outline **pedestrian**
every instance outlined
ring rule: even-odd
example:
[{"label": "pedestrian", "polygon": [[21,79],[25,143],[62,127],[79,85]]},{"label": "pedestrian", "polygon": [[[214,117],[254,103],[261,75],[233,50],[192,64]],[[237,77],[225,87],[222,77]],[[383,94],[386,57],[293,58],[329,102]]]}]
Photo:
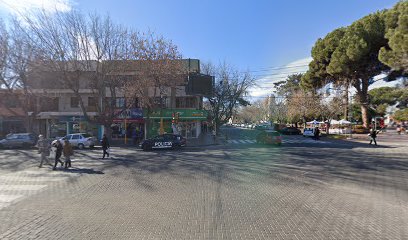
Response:
[{"label": "pedestrian", "polygon": [[72,146],[69,141],[70,140],[66,139],[65,140],[63,148],[63,152],[65,159],[65,169],[68,169],[66,168],[71,167],[71,159],[70,159],[73,154],[73,150]]},{"label": "pedestrian", "polygon": [[401,133],[401,128],[398,124],[396,131],[397,130],[398,135],[402,134]]},{"label": "pedestrian", "polygon": [[105,154],[108,158],[109,157],[109,153],[108,150],[110,147],[110,145],[107,136],[106,138],[106,134],[104,134],[102,140],[101,145],[102,143],[103,155],[102,159],[106,158],[105,157]]},{"label": "pedestrian", "polygon": [[54,165],[53,170],[56,170],[56,167],[59,161],[60,165],[61,163],[61,167],[63,167],[63,163],[60,159],[61,155],[62,155],[63,147],[60,141],[59,140],[55,140],[54,142],[55,152],[55,161]]},{"label": "pedestrian", "polygon": [[132,132],[132,135],[133,145],[136,145],[138,141],[138,133],[135,127]]},{"label": "pedestrian", "polygon": [[370,144],[371,146],[372,142],[374,142],[375,145],[377,145],[376,138],[379,131],[377,131],[373,129],[371,129],[369,134],[370,138],[369,146]]},{"label": "pedestrian", "polygon": [[317,140],[319,140],[320,135],[320,131],[318,127],[315,127],[314,135],[314,139]]},{"label": "pedestrian", "polygon": [[39,139],[37,143],[38,151],[41,155],[41,159],[39,167],[40,169],[45,161],[46,164],[49,164],[48,157],[50,154],[50,147],[49,142],[45,139],[43,135],[39,135]]}]

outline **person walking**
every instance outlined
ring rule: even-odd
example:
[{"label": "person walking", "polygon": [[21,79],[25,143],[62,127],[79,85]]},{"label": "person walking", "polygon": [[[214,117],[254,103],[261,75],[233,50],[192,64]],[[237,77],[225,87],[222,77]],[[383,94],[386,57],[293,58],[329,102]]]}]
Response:
[{"label": "person walking", "polygon": [[110,145],[107,136],[106,138],[106,134],[104,134],[102,140],[101,145],[102,143],[103,155],[102,159],[103,159],[105,158],[105,154],[108,158],[109,156],[109,152],[107,151],[110,147]]},{"label": "person walking", "polygon": [[71,167],[71,160],[70,158],[73,154],[73,150],[72,146],[67,138],[64,143],[63,149],[63,153],[65,158],[65,169],[68,169],[66,168]]},{"label": "person walking", "polygon": [[137,145],[138,141],[138,133],[135,127],[132,131],[132,137],[133,145]]},{"label": "person walking", "polygon": [[39,139],[37,143],[38,150],[41,155],[41,159],[39,167],[40,169],[45,161],[46,164],[49,164],[48,157],[50,154],[50,146],[49,142],[45,139],[43,135],[39,135]]},{"label": "person walking", "polygon": [[396,131],[397,130],[398,135],[402,134],[401,133],[401,128],[398,124]]},{"label": "person walking", "polygon": [[56,140],[54,146],[56,148],[55,153],[55,161],[54,165],[53,170],[56,170],[56,165],[57,167],[58,162],[61,163],[61,167],[63,166],[63,162],[60,160],[61,154],[62,156],[63,147],[60,141],[58,140]]},{"label": "person walking", "polygon": [[315,127],[314,135],[314,139],[317,140],[319,140],[320,135],[320,131],[318,127]]},{"label": "person walking", "polygon": [[379,132],[373,129],[372,128],[369,134],[370,138],[369,146],[370,145],[371,145],[373,141],[376,146],[377,146],[376,138],[378,133]]}]

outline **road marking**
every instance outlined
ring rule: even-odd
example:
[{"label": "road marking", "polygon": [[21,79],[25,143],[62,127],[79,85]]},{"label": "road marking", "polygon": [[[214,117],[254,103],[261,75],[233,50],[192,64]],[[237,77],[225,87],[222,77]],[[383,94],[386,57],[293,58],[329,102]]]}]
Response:
[{"label": "road marking", "polygon": [[0,203],[9,203],[13,201],[22,197],[24,196],[22,195],[10,195],[12,194],[8,195],[0,194]]},{"label": "road marking", "polygon": [[27,182],[37,182],[46,181],[44,182],[53,181],[60,181],[65,180],[69,177],[64,177],[46,176],[35,176],[37,177],[21,176],[7,175],[5,176],[0,176],[0,180],[8,181]]},{"label": "road marking", "polygon": [[47,185],[0,185],[0,191],[37,191],[43,188],[47,187]]},{"label": "road marking", "polygon": [[[311,144],[309,143],[322,144],[326,144],[330,142],[328,142],[319,140],[307,139],[284,139],[283,138],[282,143],[296,144],[297,143],[306,143]],[[247,140],[241,139],[237,139],[235,140],[227,140],[227,143],[234,144],[245,144],[252,143],[250,144],[256,143],[256,140],[251,140],[245,139]]]}]

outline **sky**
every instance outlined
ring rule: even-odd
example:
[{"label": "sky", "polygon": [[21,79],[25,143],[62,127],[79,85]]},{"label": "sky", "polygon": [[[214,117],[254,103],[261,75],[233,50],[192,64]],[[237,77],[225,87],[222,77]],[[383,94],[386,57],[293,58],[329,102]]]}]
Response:
[{"label": "sky", "polygon": [[179,48],[184,58],[196,58],[202,61],[215,63],[226,62],[243,71],[250,71],[257,80],[259,87],[252,90],[251,94],[255,96],[262,96],[271,92],[272,83],[285,79],[288,74],[305,71],[310,60],[310,53],[311,49],[317,39],[324,36],[336,28],[349,25],[354,21],[370,13],[394,6],[399,0],[307,0],[255,0],[251,1],[213,0],[196,1],[192,0],[94,0],[0,0],[0,17],[6,18],[9,14],[15,14],[16,10],[23,13],[27,10],[42,7],[51,12],[56,11],[69,11],[77,9],[85,13],[90,13],[108,14],[118,23],[143,31],[151,30],[173,41]]}]

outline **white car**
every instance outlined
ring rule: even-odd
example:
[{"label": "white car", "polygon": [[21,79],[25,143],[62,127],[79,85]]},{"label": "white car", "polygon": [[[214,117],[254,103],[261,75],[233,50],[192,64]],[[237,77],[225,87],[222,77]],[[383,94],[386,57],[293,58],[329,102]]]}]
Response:
[{"label": "white car", "polygon": [[82,149],[86,147],[93,148],[95,145],[97,141],[97,139],[89,134],[85,133],[76,133],[74,134],[69,134],[62,138],[61,141],[66,141],[64,140],[68,139],[70,143],[73,147],[77,147],[80,149]]}]

